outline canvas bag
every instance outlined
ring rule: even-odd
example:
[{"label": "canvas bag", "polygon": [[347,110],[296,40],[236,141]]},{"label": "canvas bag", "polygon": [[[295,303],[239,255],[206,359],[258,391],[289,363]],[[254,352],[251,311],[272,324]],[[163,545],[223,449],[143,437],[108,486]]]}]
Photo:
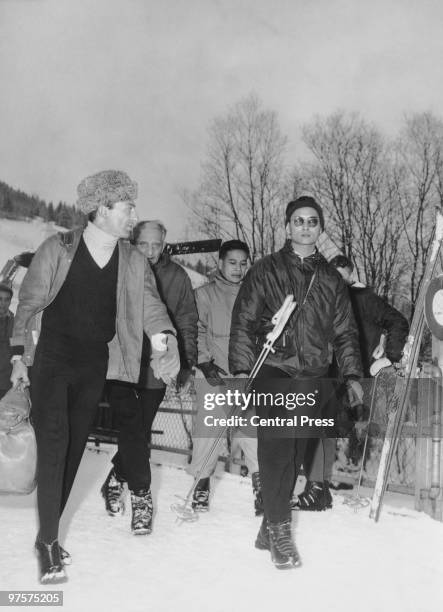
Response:
[{"label": "canvas bag", "polygon": [[27,494],[32,492],[36,485],[36,474],[37,452],[35,434],[29,418],[31,404],[28,389],[10,389],[0,401],[0,493],[17,494]]}]

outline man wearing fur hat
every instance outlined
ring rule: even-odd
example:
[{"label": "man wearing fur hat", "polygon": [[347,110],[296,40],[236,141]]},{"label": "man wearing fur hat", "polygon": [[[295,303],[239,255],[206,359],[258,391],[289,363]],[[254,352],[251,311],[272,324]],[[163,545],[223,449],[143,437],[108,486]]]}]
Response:
[{"label": "man wearing fur hat", "polygon": [[168,382],[178,373],[179,363],[175,332],[163,303],[158,294],[151,270],[145,259],[127,240],[137,220],[134,201],[137,196],[137,184],[124,172],[111,170],[98,173],[83,180],[78,187],[78,206],[88,217],[88,227],[49,237],[37,250],[20,289],[18,306],[11,340],[13,369],[11,379],[13,385],[29,384],[27,366],[33,365],[31,393],[33,421],[36,433],[38,453],[38,479],[37,502],[40,527],[35,546],[40,566],[40,579],[43,584],[67,581],[64,567],[70,560],[69,555],[58,544],[58,532],[60,516],[67,502],[84,449],[106,377],[133,383],[138,380],[144,330],[153,345],[152,364],[155,375]]},{"label": "man wearing fur hat", "polygon": [[[273,390],[308,397],[308,393],[313,393],[314,403],[303,409],[311,419],[323,416],[328,403],[334,396],[332,385],[325,380],[329,366],[329,345],[333,346],[341,372],[353,393],[362,396],[360,383],[361,367],[357,331],[346,286],[338,273],[332,269],[316,248],[316,243],[324,224],[323,210],[312,197],[303,196],[287,204],[285,217],[287,242],[281,250],[258,261],[247,274],[235,303],[232,318],[229,352],[230,372],[240,377],[249,374],[267,334],[272,328],[271,320],[289,294],[294,296],[297,306],[258,375],[254,390],[267,393]],[[258,457],[264,507],[264,518],[255,544],[257,548],[271,551],[272,560],[278,569],[292,568],[301,563],[292,539],[290,501],[292,488],[296,479],[296,458],[302,463],[307,438],[323,434],[322,430],[307,430],[306,434],[295,427],[283,430],[277,434],[275,429],[260,425],[258,429]],[[257,414],[262,417],[293,417],[295,412],[277,405],[264,407],[256,404]]]}]

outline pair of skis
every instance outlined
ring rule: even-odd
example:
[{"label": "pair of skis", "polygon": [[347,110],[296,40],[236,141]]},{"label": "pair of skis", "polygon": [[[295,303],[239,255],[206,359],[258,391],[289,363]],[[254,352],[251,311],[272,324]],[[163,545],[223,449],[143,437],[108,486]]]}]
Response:
[{"label": "pair of skis", "polygon": [[438,212],[430,255],[427,261],[424,275],[419,290],[409,334],[403,350],[403,354],[392,397],[388,409],[388,420],[383,447],[381,454],[379,467],[370,509],[369,516],[377,522],[379,518],[388,482],[391,465],[394,457],[404,421],[411,387],[411,380],[415,378],[421,340],[425,322],[424,307],[426,292],[430,282],[435,274],[442,246],[443,230],[443,215]]}]

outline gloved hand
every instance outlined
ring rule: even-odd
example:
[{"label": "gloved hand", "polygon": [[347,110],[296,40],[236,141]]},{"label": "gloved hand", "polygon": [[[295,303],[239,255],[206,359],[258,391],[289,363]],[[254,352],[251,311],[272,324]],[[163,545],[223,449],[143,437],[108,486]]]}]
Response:
[{"label": "gloved hand", "polygon": [[387,357],[382,357],[373,362],[371,366],[370,367],[370,372],[371,376],[376,376],[380,370],[384,368],[388,367],[393,364],[392,363]]},{"label": "gloved hand", "polygon": [[177,376],[176,389],[179,394],[186,394],[189,390],[192,383],[193,374],[193,370],[188,368],[181,368]]},{"label": "gloved hand", "polygon": [[377,360],[383,357],[385,350],[386,340],[386,336],[385,334],[381,334],[379,343],[375,349],[374,350],[372,354],[373,359]]},{"label": "gloved hand", "polygon": [[358,381],[350,379],[346,382],[347,386],[347,390],[349,402],[350,407],[352,408],[359,405],[363,404],[364,393],[361,385]]},{"label": "gloved hand", "polygon": [[175,336],[167,334],[161,334],[165,337],[162,339],[162,343],[165,348],[161,351],[158,347],[158,342],[154,342],[154,336],[151,340],[152,351],[151,352],[151,365],[155,377],[159,379],[161,378],[167,385],[175,378],[179,371],[180,367],[180,360],[177,342]]},{"label": "gloved hand", "polygon": [[28,369],[21,359],[13,361],[11,376],[10,378],[13,388],[23,388],[28,387],[30,383],[28,373]]},{"label": "gloved hand", "polygon": [[227,372],[226,372],[211,360],[211,361],[198,364],[197,367],[201,370],[205,377],[208,383],[212,386],[219,386],[224,385],[222,378],[218,375],[221,374],[227,376]]}]

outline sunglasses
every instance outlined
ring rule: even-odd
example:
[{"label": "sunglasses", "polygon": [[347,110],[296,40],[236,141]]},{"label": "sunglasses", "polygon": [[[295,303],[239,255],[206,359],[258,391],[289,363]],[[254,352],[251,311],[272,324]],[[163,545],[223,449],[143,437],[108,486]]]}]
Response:
[{"label": "sunglasses", "polygon": [[313,228],[317,227],[319,225],[319,221],[320,221],[318,217],[305,217],[297,216],[292,219],[292,224],[296,227],[300,227],[304,226],[306,220],[308,227]]}]

